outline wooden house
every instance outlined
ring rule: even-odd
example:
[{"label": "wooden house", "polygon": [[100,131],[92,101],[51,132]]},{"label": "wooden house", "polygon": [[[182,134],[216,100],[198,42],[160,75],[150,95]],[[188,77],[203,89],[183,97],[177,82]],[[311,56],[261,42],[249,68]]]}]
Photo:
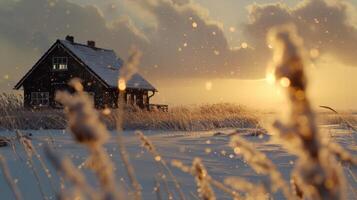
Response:
[{"label": "wooden house", "polygon": [[[85,44],[76,43],[73,36],[67,36],[65,40],[57,40],[49,49],[13,88],[17,90],[23,87],[24,93],[24,106],[31,108],[47,107],[58,108],[62,107],[54,99],[56,90],[65,90],[73,92],[67,84],[72,78],[78,78],[82,80],[85,91],[92,95],[94,99],[95,107],[100,108],[109,107],[114,108],[118,106],[118,98],[119,94],[118,85],[119,70],[123,65],[123,61],[118,57],[114,51],[97,47],[94,41],[89,41]],[[132,104],[144,109],[150,109],[150,99],[157,91],[155,87],[146,80],[139,74],[134,74],[130,80],[126,82],[126,89],[124,95],[126,104]]]}]

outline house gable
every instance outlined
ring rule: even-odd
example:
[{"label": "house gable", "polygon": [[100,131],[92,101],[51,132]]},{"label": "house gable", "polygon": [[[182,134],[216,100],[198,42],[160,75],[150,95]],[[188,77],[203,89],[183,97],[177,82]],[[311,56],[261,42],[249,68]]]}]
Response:
[{"label": "house gable", "polygon": [[[33,98],[32,100],[33,93],[44,93],[48,94],[49,106],[56,107],[58,106],[55,100],[55,93],[59,90],[65,90],[70,92],[74,92],[72,88],[67,84],[71,79],[76,77],[81,79],[83,82],[84,90],[89,93],[94,95],[95,105],[99,107],[106,105],[114,105],[118,90],[114,90],[105,84],[105,82],[99,79],[97,75],[91,71],[67,49],[60,44],[57,44],[50,50],[48,52],[31,70],[19,85],[19,87],[23,86],[24,90],[24,102],[25,106],[30,107],[32,106]],[[53,62],[54,58],[66,58],[67,65],[65,70],[57,70],[53,69]]]},{"label": "house gable", "polygon": [[[111,87],[94,72],[79,58],[71,51],[58,40],[50,47],[50,48],[36,63],[25,75],[15,86],[14,89],[20,89],[30,77],[32,77],[36,70],[42,71],[42,75],[37,73],[37,75],[42,76],[48,76],[52,78],[55,73],[60,74],[67,74],[72,75],[71,78],[75,77],[82,78],[83,73],[73,73],[73,67],[77,68],[80,67],[84,70],[88,72],[92,76],[100,83],[107,88]],[[65,57],[69,58],[68,62],[69,66],[68,70],[65,72],[53,72],[51,67],[52,67],[52,57]]]},{"label": "house gable", "polygon": [[24,82],[30,75],[40,64],[41,63],[47,58],[49,53],[50,53],[56,48],[57,44],[57,42],[53,44],[45,53],[35,64],[20,80],[14,87],[14,89],[18,90],[19,89],[20,89]]}]

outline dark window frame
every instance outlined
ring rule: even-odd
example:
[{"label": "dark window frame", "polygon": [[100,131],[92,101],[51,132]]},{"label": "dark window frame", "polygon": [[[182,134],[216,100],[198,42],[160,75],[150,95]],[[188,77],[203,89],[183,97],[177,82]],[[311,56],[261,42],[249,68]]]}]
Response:
[{"label": "dark window frame", "polygon": [[49,92],[31,92],[31,105],[36,106],[42,107],[43,106],[49,106],[50,100],[49,96]]},{"label": "dark window frame", "polygon": [[68,69],[68,57],[66,57],[54,56],[52,59],[52,70],[55,71],[67,71]]}]

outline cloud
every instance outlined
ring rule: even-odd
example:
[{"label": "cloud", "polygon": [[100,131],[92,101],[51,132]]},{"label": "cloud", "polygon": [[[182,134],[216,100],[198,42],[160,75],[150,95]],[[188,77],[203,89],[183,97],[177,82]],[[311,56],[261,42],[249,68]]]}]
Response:
[{"label": "cloud", "polygon": [[[209,20],[207,10],[189,1],[177,1],[173,2],[166,0],[151,1],[147,0],[138,0],[137,4],[155,20],[155,26],[145,26],[145,21],[141,23],[143,28],[138,28],[128,16],[123,16],[110,22],[106,21],[98,8],[91,6],[82,6],[63,0],[48,0],[14,1],[6,0],[8,3],[0,8],[0,28],[0,38],[15,47],[15,51],[9,52],[12,56],[9,65],[3,66],[4,70],[11,71],[13,66],[19,66],[19,71],[12,77],[19,78],[57,38],[62,38],[68,34],[74,35],[77,41],[96,40],[99,46],[115,49],[120,56],[125,59],[131,47],[135,46],[143,51],[144,55],[140,71],[152,78],[222,77],[239,77],[248,76],[246,72],[252,70],[238,63],[245,63],[240,61],[240,53],[244,57],[246,53],[240,50],[231,50],[223,32],[220,23]],[[20,52],[24,53],[31,51],[26,58],[26,62],[17,63],[15,58]]]},{"label": "cloud", "polygon": [[228,66],[229,56],[230,51],[229,46],[222,30],[218,22],[209,21],[205,16],[207,11],[192,3],[181,4],[181,5],[174,4],[170,1],[160,0],[155,3],[151,3],[147,1],[141,1],[141,6],[146,10],[150,12],[156,20],[156,28],[149,33],[150,37],[150,44],[145,54],[145,60],[151,65],[158,67],[150,70],[155,74],[166,74],[170,76],[178,77],[189,76],[193,77],[222,76],[228,76],[231,70],[235,70],[233,66]]},{"label": "cloud", "polygon": [[352,15],[353,6],[345,1],[323,0],[305,0],[294,8],[290,8],[283,4],[253,5],[249,8],[249,14],[250,22],[244,25],[244,31],[251,41],[257,48],[261,48],[264,43],[266,33],[271,27],[287,23],[293,23],[297,26],[299,33],[305,41],[305,45],[311,49],[318,49],[320,53],[332,56],[336,59],[344,64],[352,66],[357,66],[357,61],[355,52],[357,45],[357,29],[353,22],[354,19]]},{"label": "cloud", "polygon": [[[249,22],[242,25],[248,46],[243,44],[243,48],[231,48],[223,31],[222,23],[210,19],[208,10],[189,0],[136,0],[126,4],[121,2],[133,10],[127,12],[134,16],[123,16],[109,21],[103,17],[103,12],[115,12],[118,8],[109,3],[107,8],[102,11],[94,6],[83,6],[64,0],[2,0],[0,4],[0,52],[7,52],[0,57],[3,61],[0,65],[2,72],[9,73],[14,80],[19,79],[49,46],[58,38],[63,38],[68,34],[74,35],[77,41],[93,40],[97,41],[98,46],[114,49],[123,59],[127,58],[130,49],[134,45],[144,53],[140,69],[142,73],[152,80],[179,78],[259,78],[264,76],[267,62],[271,55],[265,40],[267,31],[273,26],[286,23],[295,23],[309,48],[317,48],[323,53],[332,55],[340,61],[350,65],[357,65],[357,60],[353,54],[356,47],[357,36],[356,27],[352,25],[352,18],[350,14],[353,7],[344,1],[305,0],[294,8],[290,8],[284,4],[252,5],[249,9]],[[14,66],[19,68],[14,71]]]},{"label": "cloud", "polygon": [[[83,7],[63,0],[22,0],[18,1],[6,0],[1,1],[0,12],[0,45],[0,58],[2,61],[0,65],[2,74],[9,74],[12,85],[24,75],[36,61],[50,46],[57,38],[63,38],[68,34],[73,35],[82,42],[89,40],[96,40],[102,46],[110,48],[114,48],[125,58],[128,54],[128,50],[132,45],[143,46],[147,42],[143,34],[138,31],[129,18],[122,17],[108,24],[96,7],[92,6],[87,6]],[[2,81],[0,84],[1,88],[11,89],[13,87],[8,85],[8,82]]]}]

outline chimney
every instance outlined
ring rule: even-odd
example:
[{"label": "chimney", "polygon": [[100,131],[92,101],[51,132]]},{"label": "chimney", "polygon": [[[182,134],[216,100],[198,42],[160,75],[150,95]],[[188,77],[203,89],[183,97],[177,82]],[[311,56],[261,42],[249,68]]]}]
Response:
[{"label": "chimney", "polygon": [[74,37],[73,36],[67,35],[65,39],[70,42],[73,43],[74,43]]},{"label": "chimney", "polygon": [[90,48],[95,48],[95,41],[87,41],[87,46],[92,47]]}]

